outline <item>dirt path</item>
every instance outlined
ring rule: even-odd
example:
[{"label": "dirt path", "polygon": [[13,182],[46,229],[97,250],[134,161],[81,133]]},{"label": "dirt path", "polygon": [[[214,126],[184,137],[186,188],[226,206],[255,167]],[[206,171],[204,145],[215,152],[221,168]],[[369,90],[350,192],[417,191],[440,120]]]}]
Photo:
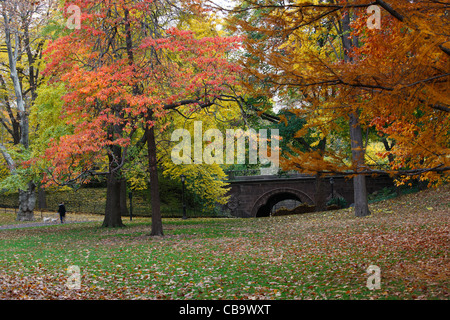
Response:
[{"label": "dirt path", "polygon": [[[0,230],[12,229],[16,229],[34,227],[46,226],[57,225],[61,224],[59,220],[57,221],[59,222],[35,222],[25,223],[6,225],[0,225]],[[93,221],[86,220],[82,220],[84,221],[66,221],[64,224],[82,223],[91,222]]]}]

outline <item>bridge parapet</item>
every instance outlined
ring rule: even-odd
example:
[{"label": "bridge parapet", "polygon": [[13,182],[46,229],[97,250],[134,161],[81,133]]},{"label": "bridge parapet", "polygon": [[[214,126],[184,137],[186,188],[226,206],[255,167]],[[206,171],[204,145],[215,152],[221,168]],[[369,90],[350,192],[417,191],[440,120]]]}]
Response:
[{"label": "bridge parapet", "polygon": [[[229,192],[230,198],[224,209],[234,216],[239,217],[253,217],[258,216],[258,212],[262,207],[266,211],[267,207],[275,205],[277,200],[284,200],[291,199],[300,201],[306,203],[316,203],[317,196],[321,193],[325,199],[331,198],[332,192],[334,197],[343,197],[349,205],[354,202],[353,183],[352,179],[345,176],[333,176],[333,185],[330,184],[330,177],[323,178],[321,185],[321,190],[316,190],[317,185],[316,176],[296,173],[281,175],[271,175],[235,176],[227,181],[231,187]],[[381,175],[377,177],[367,177],[366,182],[367,191],[369,194],[387,187],[393,186],[393,180],[387,175]]]},{"label": "bridge parapet", "polygon": [[313,175],[301,174],[295,171],[290,171],[288,172],[284,171],[280,171],[274,175],[261,175],[259,169],[249,169],[247,170],[230,170],[225,172],[228,177],[228,181],[253,180],[269,180],[274,179],[293,178],[310,177],[314,177]]}]

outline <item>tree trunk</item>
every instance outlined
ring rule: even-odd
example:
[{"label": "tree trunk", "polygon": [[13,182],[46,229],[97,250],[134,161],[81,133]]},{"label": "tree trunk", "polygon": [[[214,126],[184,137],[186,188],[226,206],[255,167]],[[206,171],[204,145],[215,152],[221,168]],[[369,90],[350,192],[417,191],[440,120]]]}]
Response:
[{"label": "tree trunk", "polygon": [[106,202],[105,215],[102,227],[111,227],[109,228],[123,227],[124,225],[121,218],[121,205],[122,191],[122,187],[123,182],[117,178],[116,174],[110,173],[107,179],[107,193]]},{"label": "tree trunk", "polygon": [[[316,175],[315,184],[315,193],[314,197],[315,205],[315,211],[318,212],[325,211],[326,209],[326,192],[324,188],[326,188],[326,186],[324,186],[324,180],[321,176],[319,171]],[[325,151],[326,145],[326,138],[322,138],[324,139],[321,139],[317,147],[317,149],[323,159]]]},{"label": "tree trunk", "polygon": [[[352,160],[353,166],[357,171],[364,166],[365,162],[364,157],[365,153],[362,135],[362,131],[359,120],[359,110],[355,110],[350,113],[350,134],[352,153]],[[370,215],[370,212],[368,208],[368,203],[366,187],[366,179],[364,175],[357,175],[353,178],[354,192],[354,208],[355,216],[360,217]],[[344,61],[348,63],[352,62],[351,58],[348,54],[353,47],[358,45],[357,39],[353,38],[354,44],[349,36],[351,31],[350,24],[350,12],[345,9],[346,13],[341,20],[342,26],[342,42],[344,50]]]},{"label": "tree trunk", "polygon": [[[395,145],[395,141],[394,140],[390,146],[389,143],[385,137],[384,139],[383,137],[382,142],[384,145],[386,151],[390,152],[394,146]],[[395,159],[393,154],[390,153],[388,156],[389,164],[391,165],[393,164]]]},{"label": "tree trunk", "polygon": [[16,99],[17,108],[19,116],[21,133],[20,142],[26,150],[29,147],[28,116],[23,97],[21,85],[17,69],[17,61],[19,56],[18,51],[19,53],[19,37],[18,33],[14,34],[15,38],[15,46],[13,52],[13,46],[11,37],[12,35],[9,24],[9,19],[5,11],[3,14],[4,18],[5,28],[5,40],[8,57],[10,76],[12,81]]},{"label": "tree trunk", "polygon": [[[108,163],[109,172],[107,176],[107,195],[104,220],[102,226],[111,228],[124,227],[122,220],[122,214],[126,214],[126,181],[122,173],[121,167],[123,159],[122,147],[118,145],[112,145],[109,149],[108,157],[109,165]],[[121,124],[112,124],[107,131],[107,135],[112,143],[116,137],[123,137],[123,128]],[[122,118],[122,115],[116,110],[115,116]]]},{"label": "tree trunk", "polygon": [[36,200],[36,194],[35,189],[36,187],[34,183],[30,182],[27,190],[19,190],[19,208],[16,220],[21,221],[34,221],[34,211]]},{"label": "tree trunk", "polygon": [[[352,153],[352,158],[353,166],[357,171],[364,166],[365,162],[364,157],[364,153],[363,143],[362,132],[359,120],[358,110],[351,113],[350,116],[350,134]],[[368,206],[368,202],[366,186],[366,179],[365,175],[358,174],[353,178],[354,192],[354,212],[356,217],[362,217],[370,215],[370,212]]]},{"label": "tree trunk", "polygon": [[[21,85],[17,68],[17,62],[19,58],[20,44],[18,31],[14,32],[11,31],[10,20],[6,10],[4,10],[3,13],[6,49],[8,57],[10,76],[13,85],[20,127],[20,143],[24,149],[29,149],[29,125],[28,112],[26,108]],[[34,215],[33,211],[35,206],[36,198],[35,189],[35,185],[31,180],[28,185],[28,190],[19,190],[19,211],[16,219],[20,221],[29,221],[34,220]],[[13,35],[15,41],[13,47],[12,40]]]},{"label": "tree trunk", "polygon": [[[149,168],[150,180],[151,198],[152,220],[152,225],[151,236],[164,236],[163,229],[161,213],[160,208],[160,200],[159,187],[157,167],[157,163],[156,146],[154,130],[153,126],[148,125],[146,129],[148,152]],[[149,118],[152,119],[152,115],[150,114]]]}]

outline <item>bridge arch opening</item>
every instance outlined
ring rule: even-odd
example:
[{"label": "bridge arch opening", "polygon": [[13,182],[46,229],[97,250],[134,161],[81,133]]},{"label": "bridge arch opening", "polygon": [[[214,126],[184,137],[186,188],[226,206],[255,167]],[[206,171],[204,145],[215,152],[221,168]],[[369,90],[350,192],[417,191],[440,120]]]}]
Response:
[{"label": "bridge arch opening", "polygon": [[289,189],[278,189],[270,191],[263,195],[257,200],[253,206],[252,213],[252,217],[266,217],[270,216],[273,208],[278,204],[287,200],[292,200],[298,204],[305,203],[313,205],[314,203],[312,199],[307,195],[301,191],[293,189]]},{"label": "bridge arch opening", "polygon": [[[278,209],[276,207],[283,203],[286,203],[287,200],[292,200],[295,204],[296,202],[296,206],[301,204],[303,202],[296,195],[288,193],[279,193],[269,198],[266,204],[261,206],[258,210],[256,214],[256,217],[268,217]],[[293,208],[289,208],[287,209],[291,209]]]}]

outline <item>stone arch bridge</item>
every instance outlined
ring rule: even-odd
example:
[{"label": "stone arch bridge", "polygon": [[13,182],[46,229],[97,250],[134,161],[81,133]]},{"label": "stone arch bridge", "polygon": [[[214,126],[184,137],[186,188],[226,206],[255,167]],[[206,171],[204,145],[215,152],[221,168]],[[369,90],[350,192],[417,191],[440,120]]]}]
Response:
[{"label": "stone arch bridge", "polygon": [[[224,209],[234,216],[243,218],[269,216],[272,208],[276,204],[284,200],[296,200],[311,205],[315,205],[316,189],[316,176],[296,174],[281,176],[272,175],[248,176],[231,176],[228,182],[231,188],[228,194],[230,197],[228,203],[224,205]],[[343,176],[333,176],[333,185],[331,185],[330,178],[324,178],[321,185],[323,189],[322,193],[328,201],[332,194],[336,197],[343,197],[349,205],[354,202],[353,185],[353,180]],[[387,175],[381,175],[376,177],[366,177],[366,185],[368,194],[378,191],[384,188],[393,186],[393,180]]]}]

